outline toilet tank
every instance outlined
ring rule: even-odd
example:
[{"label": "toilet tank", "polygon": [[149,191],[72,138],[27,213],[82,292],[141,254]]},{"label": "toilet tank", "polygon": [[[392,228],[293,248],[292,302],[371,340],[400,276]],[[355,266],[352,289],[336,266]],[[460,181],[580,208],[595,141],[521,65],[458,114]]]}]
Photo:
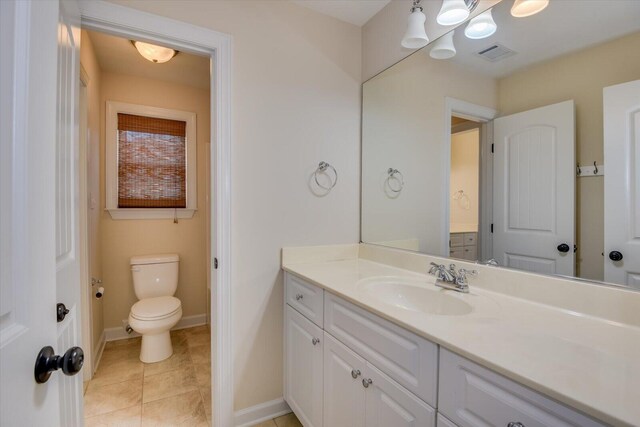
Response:
[{"label": "toilet tank", "polygon": [[171,296],[175,294],[178,282],[178,274],[179,256],[176,254],[160,254],[156,255],[148,255],[132,257],[130,261],[135,294],[140,301],[140,299],[164,296]]}]

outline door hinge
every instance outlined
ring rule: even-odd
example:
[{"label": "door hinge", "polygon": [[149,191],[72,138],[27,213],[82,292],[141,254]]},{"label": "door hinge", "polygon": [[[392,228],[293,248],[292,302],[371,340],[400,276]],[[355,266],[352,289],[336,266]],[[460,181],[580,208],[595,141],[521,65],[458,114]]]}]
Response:
[{"label": "door hinge", "polygon": [[490,227],[490,232],[493,233],[494,233],[494,224],[492,223]]},{"label": "door hinge", "polygon": [[214,269],[218,269],[218,261],[217,257],[214,257],[213,262]]},{"label": "door hinge", "polygon": [[491,146],[491,153],[494,153],[494,143],[492,143]]}]

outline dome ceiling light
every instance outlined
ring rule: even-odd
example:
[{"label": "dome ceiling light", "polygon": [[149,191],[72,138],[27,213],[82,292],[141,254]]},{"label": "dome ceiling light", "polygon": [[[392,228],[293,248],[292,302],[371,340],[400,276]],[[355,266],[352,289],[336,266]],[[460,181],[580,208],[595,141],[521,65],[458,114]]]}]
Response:
[{"label": "dome ceiling light", "polygon": [[173,49],[148,43],[137,41],[130,40],[131,42],[137,50],[141,56],[153,63],[163,63],[167,62],[177,55],[179,52]]}]

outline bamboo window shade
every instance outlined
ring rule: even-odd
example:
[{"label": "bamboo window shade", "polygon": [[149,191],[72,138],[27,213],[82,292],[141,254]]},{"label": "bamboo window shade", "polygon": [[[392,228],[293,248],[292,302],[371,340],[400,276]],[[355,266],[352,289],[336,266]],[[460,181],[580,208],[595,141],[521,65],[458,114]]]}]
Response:
[{"label": "bamboo window shade", "polygon": [[186,208],[186,122],[182,121],[118,113],[118,208]]}]

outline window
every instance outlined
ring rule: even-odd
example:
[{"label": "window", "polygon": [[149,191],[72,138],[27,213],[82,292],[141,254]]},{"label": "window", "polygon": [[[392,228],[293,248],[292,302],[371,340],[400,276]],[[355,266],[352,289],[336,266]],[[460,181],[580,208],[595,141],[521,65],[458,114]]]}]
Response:
[{"label": "window", "polygon": [[195,163],[196,159],[195,114],[186,112],[112,102],[107,102],[107,208],[114,219],[173,218],[191,218],[196,208],[196,197],[195,186],[196,182]]}]

